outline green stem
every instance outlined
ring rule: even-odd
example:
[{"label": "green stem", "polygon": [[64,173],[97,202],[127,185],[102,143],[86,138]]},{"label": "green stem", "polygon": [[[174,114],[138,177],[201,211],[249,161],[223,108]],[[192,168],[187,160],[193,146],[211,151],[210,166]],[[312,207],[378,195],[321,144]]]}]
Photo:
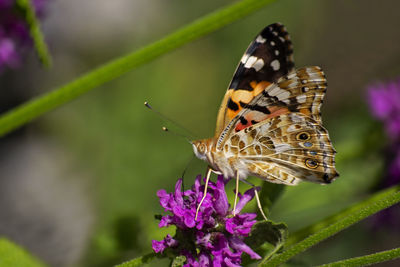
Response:
[{"label": "green stem", "polygon": [[270,260],[264,259],[259,266],[278,266],[284,263],[296,255],[306,250],[312,246],[333,235],[369,216],[400,202],[400,186],[395,186],[392,190],[388,190],[383,193],[379,193],[370,198],[367,205],[362,205],[352,209],[352,213],[348,213],[344,216],[340,216],[338,221],[320,230],[314,234],[295,244],[290,247],[282,253],[273,256]]},{"label": "green stem", "polygon": [[154,253],[149,253],[149,254],[135,258],[136,259],[131,260],[115,266],[116,267],[135,267],[143,265],[148,263],[156,258],[156,254]]},{"label": "green stem", "polygon": [[326,264],[322,265],[319,266],[321,267],[338,267],[342,266],[351,267],[362,266],[366,266],[387,261],[397,259],[395,258],[400,258],[400,248],[395,248],[397,249],[388,250],[368,255],[359,257],[352,258],[344,260]]},{"label": "green stem", "polygon": [[276,0],[244,0],[239,2],[218,10],[199,19],[164,38],[136,51],[107,63],[67,84],[57,88],[50,92],[35,98],[9,111],[0,117],[0,137],[49,111],[66,103],[76,98],[94,88],[118,77],[133,69],[158,57],[189,42],[199,38],[241,18]]},{"label": "green stem", "polygon": [[42,33],[40,28],[40,24],[38,19],[36,16],[35,10],[31,0],[17,0],[17,4],[25,11],[25,19],[30,29],[30,34],[33,40],[34,45],[37,54],[40,60],[44,66],[49,67],[51,66],[51,56],[49,52]]},{"label": "green stem", "polygon": [[293,233],[292,232],[284,246],[288,247],[302,240],[308,236],[321,230],[337,222],[347,216],[374,203],[389,194],[397,191],[400,187],[392,187],[387,189],[386,189],[374,194],[374,195],[343,210],[333,215],[329,216],[322,220],[316,223],[299,230]]}]

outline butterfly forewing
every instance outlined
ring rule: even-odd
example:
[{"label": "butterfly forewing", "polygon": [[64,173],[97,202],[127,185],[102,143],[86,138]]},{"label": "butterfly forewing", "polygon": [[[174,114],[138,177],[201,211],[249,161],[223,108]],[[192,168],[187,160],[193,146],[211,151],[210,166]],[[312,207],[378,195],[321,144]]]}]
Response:
[{"label": "butterfly forewing", "polygon": [[242,57],[237,68],[223,100],[219,111],[215,136],[218,137],[221,132],[232,119],[249,103],[269,85],[275,82],[281,77],[292,71],[294,67],[292,44],[284,26],[278,23],[275,23],[268,26],[258,35],[250,45]]},{"label": "butterfly forewing", "polygon": [[237,132],[265,120],[284,114],[299,112],[308,116],[319,122],[320,122],[320,109],[326,90],[327,84],[325,76],[320,67],[303,67],[281,78],[275,83],[264,89],[264,91],[257,96],[229,123],[220,136],[217,143],[219,148],[226,137],[233,132]]}]

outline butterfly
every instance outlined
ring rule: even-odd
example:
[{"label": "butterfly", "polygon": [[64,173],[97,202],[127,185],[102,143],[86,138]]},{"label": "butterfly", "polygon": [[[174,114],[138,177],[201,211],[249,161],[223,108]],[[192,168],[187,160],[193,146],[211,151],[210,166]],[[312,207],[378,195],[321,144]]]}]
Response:
[{"label": "butterfly", "polygon": [[324,184],[328,184],[338,176],[335,166],[335,156],[336,152],[332,145],[327,131],[322,125],[320,109],[327,87],[327,81],[323,71],[317,66],[294,68],[293,49],[290,38],[284,26],[278,22],[264,28],[256,37],[247,49],[241,59],[219,109],[214,137],[200,140],[192,141],[193,149],[196,156],[208,163],[208,169],[206,177],[206,189],[211,172],[221,174],[226,178],[236,178],[238,184],[238,180],[244,180],[249,176],[255,176],[269,182],[290,185],[295,185],[302,181],[308,181]]}]

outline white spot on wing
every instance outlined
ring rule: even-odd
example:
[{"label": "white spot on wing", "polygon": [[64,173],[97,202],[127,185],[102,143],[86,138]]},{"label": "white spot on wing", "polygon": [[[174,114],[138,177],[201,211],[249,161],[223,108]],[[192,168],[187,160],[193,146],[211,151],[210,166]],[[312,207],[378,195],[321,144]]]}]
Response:
[{"label": "white spot on wing", "polygon": [[241,59],[241,63],[245,64],[248,58],[249,58],[249,54],[244,54]]},{"label": "white spot on wing", "polygon": [[320,109],[320,105],[322,104],[318,103],[320,104],[314,103],[312,106],[312,113],[314,114],[318,114]]},{"label": "white spot on wing", "polygon": [[281,90],[279,87],[275,87],[273,88],[271,89],[273,90],[268,91],[268,95],[272,96],[276,96]]},{"label": "white spot on wing", "polygon": [[253,56],[252,56],[248,57],[248,58],[245,64],[245,68],[251,68],[254,63],[256,62],[257,58]]},{"label": "white spot on wing", "polygon": [[274,71],[276,71],[280,69],[280,62],[276,59],[274,60],[270,63],[270,65]]},{"label": "white spot on wing", "polygon": [[286,103],[286,99],[287,101],[290,95],[290,92],[286,90],[282,89],[278,87],[275,87],[271,89],[273,90],[267,91],[268,95],[277,97],[278,99],[278,100],[282,101]]},{"label": "white spot on wing", "polygon": [[271,46],[275,46],[275,42],[273,41],[271,41],[270,44]]},{"label": "white spot on wing", "polygon": [[279,38],[284,44],[285,40],[283,37],[279,36]]},{"label": "white spot on wing", "polygon": [[261,35],[258,35],[256,39],[256,42],[260,43],[264,43],[266,41],[265,37],[264,39]]},{"label": "white spot on wing", "polygon": [[296,97],[297,101],[300,103],[305,103],[307,98],[306,95],[300,95]]},{"label": "white spot on wing", "polygon": [[280,55],[279,54],[279,51],[277,50],[274,51],[276,56]]},{"label": "white spot on wing", "polygon": [[259,58],[261,59],[259,59],[254,63],[253,68],[257,71],[258,71],[264,66],[264,62],[263,59]]},{"label": "white spot on wing", "polygon": [[283,101],[284,99],[288,99],[290,95],[290,92],[285,90],[283,90],[281,89],[278,95],[276,95],[279,100]]},{"label": "white spot on wing", "polygon": [[259,71],[264,65],[264,61],[260,58],[258,58],[254,56],[250,56],[246,62],[244,67],[247,68],[253,68],[257,71]]},{"label": "white spot on wing", "polygon": [[291,125],[287,128],[287,132],[292,132],[297,131],[297,130],[296,126],[298,125]]}]

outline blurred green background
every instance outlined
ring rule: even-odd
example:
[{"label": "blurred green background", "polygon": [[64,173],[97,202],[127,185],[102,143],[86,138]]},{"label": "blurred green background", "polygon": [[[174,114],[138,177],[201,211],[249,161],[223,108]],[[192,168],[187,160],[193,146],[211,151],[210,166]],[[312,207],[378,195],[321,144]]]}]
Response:
[{"label": "blurred green background", "polygon": [[[384,167],[383,150],[387,142],[380,125],[372,119],[366,104],[366,86],[377,81],[396,78],[400,72],[400,22],[398,13],[400,2],[393,0],[378,1],[310,0],[299,1],[279,0],[256,13],[208,36],[183,47],[117,79],[44,116],[35,122],[0,140],[0,234],[20,244],[52,266],[109,266],[151,251],[151,239],[161,239],[174,229],[160,229],[153,215],[163,213],[155,193],[161,188],[171,191],[186,167],[185,184],[190,186],[196,175],[205,172],[206,164],[192,157],[192,147],[181,138],[161,131],[165,123],[142,105],[147,100],[156,109],[179,123],[202,139],[213,135],[217,110],[237,64],[247,46],[261,29],[270,23],[281,22],[287,27],[293,41],[296,66],[319,65],[326,71],[329,87],[322,110],[324,123],[337,150],[337,169],[341,175],[332,185],[324,186],[306,183],[288,188],[272,208],[271,219],[287,223],[291,232],[302,228],[367,197],[379,184]],[[64,83],[102,63],[154,41],[201,16],[232,1],[210,1],[147,0],[87,1],[69,0],[65,1],[50,1],[46,17],[42,27],[54,59],[54,68],[48,71],[41,69],[33,53],[29,55],[25,66],[15,72],[7,71],[0,76],[1,103],[5,109]],[[393,235],[393,229],[374,227],[367,221],[350,228],[298,257],[292,262],[292,266],[309,266],[400,246],[400,234]],[[155,261],[154,266],[165,266],[168,261]],[[260,184],[260,179],[251,178],[252,183]],[[384,266],[396,266],[396,261]],[[177,132],[181,130],[167,124]],[[242,183],[242,190],[248,187]]]}]

